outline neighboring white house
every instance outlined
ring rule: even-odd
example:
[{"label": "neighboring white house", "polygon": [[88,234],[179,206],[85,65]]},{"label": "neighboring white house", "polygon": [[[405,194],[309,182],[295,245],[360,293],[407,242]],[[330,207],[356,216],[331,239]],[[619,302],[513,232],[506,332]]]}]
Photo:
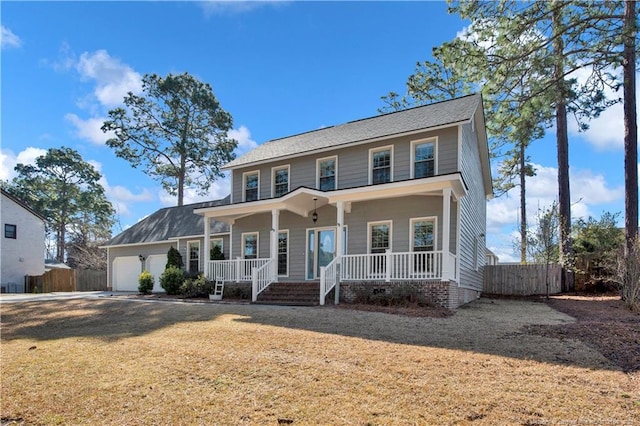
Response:
[{"label": "neighboring white house", "polygon": [[1,248],[0,281],[3,291],[10,292],[24,292],[24,275],[42,275],[45,271],[44,261],[45,245],[45,235],[44,218],[30,208],[22,201],[1,189],[1,213],[2,231]]}]

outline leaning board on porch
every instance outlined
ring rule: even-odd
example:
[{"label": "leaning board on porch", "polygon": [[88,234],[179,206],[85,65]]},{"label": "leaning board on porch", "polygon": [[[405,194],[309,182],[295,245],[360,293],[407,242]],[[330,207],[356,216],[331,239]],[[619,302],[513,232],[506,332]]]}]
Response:
[{"label": "leaning board on porch", "polygon": [[[488,294],[509,295],[519,295],[523,296],[534,295],[543,295],[547,293],[545,277],[547,265],[543,264],[528,264],[526,265],[486,265],[484,269],[484,288],[483,292]],[[556,294],[561,292],[561,283],[562,267],[559,265],[553,264],[548,267],[549,289],[549,294]]]}]

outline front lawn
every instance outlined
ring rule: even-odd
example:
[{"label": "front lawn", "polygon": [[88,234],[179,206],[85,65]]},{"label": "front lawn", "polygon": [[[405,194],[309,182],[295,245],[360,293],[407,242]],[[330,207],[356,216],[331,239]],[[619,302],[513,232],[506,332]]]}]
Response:
[{"label": "front lawn", "polygon": [[1,344],[2,424],[290,424],[517,424],[633,424],[640,416],[640,378],[637,373],[625,373],[594,349],[578,340],[530,332],[531,325],[552,326],[574,323],[574,319],[543,304],[524,301],[481,299],[444,318],[411,317],[328,307],[293,307],[152,302],[114,299],[12,303],[2,305]]}]

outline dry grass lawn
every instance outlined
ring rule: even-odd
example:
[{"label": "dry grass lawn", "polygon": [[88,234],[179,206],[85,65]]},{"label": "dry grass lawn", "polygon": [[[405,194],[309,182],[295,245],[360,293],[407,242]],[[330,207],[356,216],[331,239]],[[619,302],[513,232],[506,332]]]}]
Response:
[{"label": "dry grass lawn", "polygon": [[624,372],[593,349],[577,340],[530,334],[525,330],[532,325],[572,324],[574,319],[543,304],[524,301],[480,299],[446,318],[409,317],[328,307],[291,307],[151,302],[112,299],[35,302],[2,305],[1,338],[2,395],[1,412],[2,424],[92,424],[135,425],[180,424],[321,424],[352,425],[437,424],[636,424],[640,416],[640,376]]}]

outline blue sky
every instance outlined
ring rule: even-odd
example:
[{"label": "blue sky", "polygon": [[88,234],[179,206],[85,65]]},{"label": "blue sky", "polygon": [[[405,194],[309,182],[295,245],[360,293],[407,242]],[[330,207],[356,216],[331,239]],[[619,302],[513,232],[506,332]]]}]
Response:
[{"label": "blue sky", "polygon": [[[51,147],[69,146],[101,170],[107,194],[119,213],[116,233],[164,206],[175,205],[175,199],[162,191],[160,185],[116,156],[104,143],[106,137],[99,129],[109,109],[118,106],[126,92],[139,90],[141,77],[147,73],[165,74],[187,72],[210,84],[224,109],[231,113],[234,119],[233,137],[240,141],[239,155],[264,141],[374,115],[383,104],[379,97],[392,90],[401,93],[417,62],[430,58],[431,48],[455,37],[468,23],[446,12],[445,2],[264,2],[258,3],[130,2],[3,2],[1,11],[2,33],[1,68],[1,179],[11,179],[16,162],[28,163]],[[592,123],[590,131],[579,135],[573,125],[570,140],[573,215],[577,217],[624,210],[622,107],[616,106]],[[530,216],[557,197],[555,142],[551,128],[548,136],[532,145],[531,156],[539,174],[529,182]],[[506,261],[515,259],[512,241],[517,225],[519,199],[516,192],[488,202],[488,246]],[[224,197],[228,192],[227,180],[217,181],[207,199]],[[203,199],[188,192],[185,203]]]}]

